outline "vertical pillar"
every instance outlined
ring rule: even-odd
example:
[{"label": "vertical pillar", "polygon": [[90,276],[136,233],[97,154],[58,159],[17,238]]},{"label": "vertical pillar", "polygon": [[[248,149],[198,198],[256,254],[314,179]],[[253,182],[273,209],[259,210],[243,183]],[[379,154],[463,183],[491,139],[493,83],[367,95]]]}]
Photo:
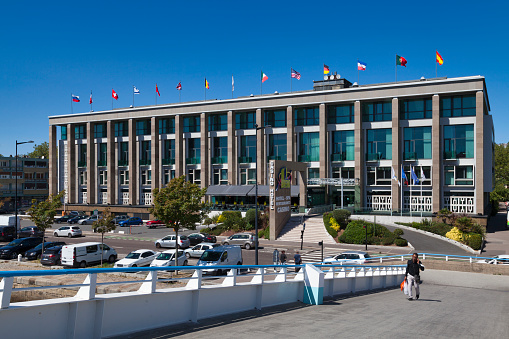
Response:
[{"label": "vertical pillar", "polygon": [[474,170],[475,176],[475,212],[484,215],[486,202],[484,200],[484,172],[483,170],[484,162],[484,95],[483,90],[476,93],[476,120],[474,129],[475,137],[475,166]]},{"label": "vertical pillar", "polygon": [[[256,132],[257,152],[257,168],[258,184],[264,184],[265,182],[266,156],[265,158],[265,136],[264,138],[265,133],[264,129],[260,129]],[[263,127],[263,117],[261,109],[256,109],[256,123],[259,127]]]},{"label": "vertical pillar", "polygon": [[94,124],[90,122],[86,123],[87,133],[87,204],[97,204],[96,193],[97,189],[96,174],[96,164],[95,153],[94,130]]},{"label": "vertical pillar", "polygon": [[[401,141],[403,133],[400,130],[399,103],[398,98],[393,98],[392,101],[392,166],[398,178],[401,183],[401,169],[402,158],[401,156],[402,152],[401,148],[402,143]],[[391,179],[392,193],[392,209],[396,210],[404,208],[401,204],[400,188],[395,180]]]},{"label": "vertical pillar", "polygon": [[77,189],[76,170],[77,168],[76,157],[75,134],[74,125],[68,123],[67,128],[67,180],[67,191],[68,203],[77,203]]},{"label": "vertical pillar", "polygon": [[201,157],[200,161],[201,167],[201,187],[204,188],[208,187],[210,183],[209,181],[210,171],[210,158],[211,156],[209,150],[208,114],[204,113],[201,113],[200,118],[200,122],[201,124],[200,129],[201,133],[200,140],[200,146],[201,152],[200,150]]},{"label": "vertical pillar", "polygon": [[231,185],[237,185],[237,154],[236,147],[235,124],[235,113],[232,111],[228,111],[227,116],[228,149],[228,155],[227,153],[228,161],[228,183]]},{"label": "vertical pillar", "polygon": [[113,205],[117,203],[117,175],[116,166],[117,162],[115,148],[115,139],[114,122],[108,119],[106,128],[107,140],[107,189],[108,193],[107,198],[107,204]]},{"label": "vertical pillar", "polygon": [[441,184],[442,162],[441,132],[440,127],[440,100],[439,95],[434,94],[432,98],[432,170],[431,168],[432,176],[432,212],[437,212],[443,207],[441,196]]},{"label": "vertical pillar", "polygon": [[360,208],[364,207],[364,176],[365,172],[364,163],[365,158],[364,139],[362,126],[361,101],[355,101],[354,106],[354,135],[355,145],[354,149],[355,155],[355,168],[356,190],[356,196],[355,207]]},{"label": "vertical pillar", "polygon": [[[294,123],[293,110],[292,106],[288,106],[287,109],[287,161],[296,161],[295,138],[295,128]],[[286,159],[282,159],[280,160],[284,160]]]},{"label": "vertical pillar", "polygon": [[319,143],[320,165],[320,178],[327,178],[328,160],[327,133],[327,124],[325,104],[319,104]]},{"label": "vertical pillar", "polygon": [[[58,184],[59,176],[57,159],[58,161],[57,146],[57,133],[55,125],[50,125],[49,128],[49,179],[48,177],[49,193],[51,195],[56,195],[58,192]],[[61,172],[60,175],[64,175]]]},{"label": "vertical pillar", "polygon": [[185,174],[183,162],[184,153],[183,152],[184,147],[183,142],[184,144],[183,135],[183,119],[181,115],[176,115],[175,118],[175,177],[179,177]]},{"label": "vertical pillar", "polygon": [[128,140],[129,170],[129,203],[132,205],[138,205],[138,180],[139,182],[137,172],[138,172],[137,151],[136,129],[136,125],[134,119],[129,119],[128,126],[128,134],[129,142]]},{"label": "vertical pillar", "polygon": [[160,188],[160,180],[162,165],[160,162],[160,154],[159,149],[160,149],[159,126],[159,121],[156,117],[152,117],[151,120],[151,189]]}]

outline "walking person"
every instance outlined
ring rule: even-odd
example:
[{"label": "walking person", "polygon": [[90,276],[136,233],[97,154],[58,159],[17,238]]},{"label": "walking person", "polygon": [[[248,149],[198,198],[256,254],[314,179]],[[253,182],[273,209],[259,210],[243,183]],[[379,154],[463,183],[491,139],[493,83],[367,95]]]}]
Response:
[{"label": "walking person", "polygon": [[281,265],[286,265],[287,257],[286,252],[285,254],[285,250],[282,250],[281,253],[280,257],[280,261]]},{"label": "walking person", "polygon": [[[295,266],[296,265],[301,265],[302,263],[302,258],[298,251],[296,251],[294,257]],[[300,271],[301,268],[299,267],[295,267],[295,271],[296,273]]]},{"label": "walking person", "polygon": [[[273,265],[279,265],[280,261],[280,254],[277,248],[275,250],[274,248],[273,255]],[[276,267],[274,267],[274,272],[276,272]]]},{"label": "walking person", "polygon": [[412,284],[415,288],[416,298],[414,299],[419,299],[420,271],[424,271],[424,266],[418,258],[418,254],[414,253],[412,256],[412,259],[408,260],[405,275],[405,280],[408,285],[408,301],[414,300],[412,296]]}]

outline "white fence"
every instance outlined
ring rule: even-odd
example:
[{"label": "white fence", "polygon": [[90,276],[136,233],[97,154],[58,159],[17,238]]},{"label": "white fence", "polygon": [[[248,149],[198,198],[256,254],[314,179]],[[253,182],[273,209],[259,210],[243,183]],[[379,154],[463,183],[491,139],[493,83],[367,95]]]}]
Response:
[{"label": "white fence", "polygon": [[455,213],[466,213],[471,214],[475,213],[474,197],[460,196],[451,196],[449,197],[444,197],[444,207]]},{"label": "white fence", "polygon": [[392,198],[391,196],[381,195],[367,195],[367,208],[368,210],[379,211],[388,211],[392,210]]},{"label": "white fence", "polygon": [[432,196],[412,196],[411,199],[408,195],[404,197],[404,202],[403,209],[408,211],[409,209],[413,212],[432,212]]}]

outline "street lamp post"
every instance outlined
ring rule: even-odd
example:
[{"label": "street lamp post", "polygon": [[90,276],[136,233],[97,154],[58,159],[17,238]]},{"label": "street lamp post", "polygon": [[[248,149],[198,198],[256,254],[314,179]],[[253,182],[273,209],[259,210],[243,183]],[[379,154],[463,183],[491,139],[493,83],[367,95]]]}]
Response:
[{"label": "street lamp post", "polygon": [[29,143],[35,143],[32,140],[24,142],[18,142],[16,139],[15,163],[16,164],[15,181],[15,238],[19,237],[18,236],[18,218],[17,220],[18,214],[18,205],[17,207],[18,193],[17,195],[18,189],[17,185],[18,179],[18,153],[17,151],[18,145]]},{"label": "street lamp post", "polygon": [[256,240],[255,245],[255,265],[258,265],[258,231],[258,215],[259,211],[258,206],[258,186],[257,165],[257,155],[258,141],[257,136],[258,130],[261,130],[272,126],[268,125],[259,127],[256,123],[255,125],[256,133],[255,138],[256,136],[255,149],[255,211],[256,209],[255,218],[255,236]]}]

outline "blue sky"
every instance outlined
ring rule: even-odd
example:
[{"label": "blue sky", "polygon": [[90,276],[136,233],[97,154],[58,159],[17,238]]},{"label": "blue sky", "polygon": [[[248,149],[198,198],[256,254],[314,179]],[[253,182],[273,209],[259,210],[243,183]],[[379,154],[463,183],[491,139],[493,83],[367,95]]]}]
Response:
[{"label": "blue sky", "polygon": [[[438,75],[452,77],[475,75],[485,75],[495,128],[496,142],[509,142],[508,106],[502,102],[509,92],[507,62],[509,54],[507,16],[509,5],[507,1],[461,1],[423,2],[416,2],[272,1],[66,1],[58,2],[15,1],[2,4],[0,71],[0,111],[2,131],[0,135],[0,153],[6,155],[15,154],[15,140],[34,140],[37,144],[48,140],[48,116],[71,113],[71,93],[81,96],[81,102],[73,105],[74,113],[89,111],[88,98],[93,89],[94,111],[111,109],[111,88],[120,96],[114,107],[127,107],[132,104],[132,86],[136,85],[142,94],[136,96],[135,106],[154,105],[155,82],[161,93],[157,103],[178,103],[177,83],[182,80],[182,101],[204,100],[204,77],[210,82],[207,99],[231,99],[231,74],[235,77],[235,97],[260,93],[260,69],[270,77],[263,85],[263,93],[284,92],[290,91],[290,67],[295,69],[303,75],[300,81],[293,80],[293,91],[312,89],[312,81],[321,79],[323,62],[352,82],[357,80],[356,59],[367,62],[367,71],[361,73],[360,84],[394,81],[395,53],[408,59],[407,67],[398,67],[398,80],[408,80],[435,76],[435,49],[441,53],[445,61],[438,69]],[[31,152],[32,144],[19,147],[19,153]]]}]

